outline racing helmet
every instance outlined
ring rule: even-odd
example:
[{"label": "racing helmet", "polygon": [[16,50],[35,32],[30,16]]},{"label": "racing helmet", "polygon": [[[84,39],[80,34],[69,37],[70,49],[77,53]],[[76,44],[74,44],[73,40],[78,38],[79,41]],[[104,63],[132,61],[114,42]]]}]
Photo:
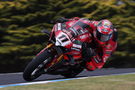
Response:
[{"label": "racing helmet", "polygon": [[113,31],[113,27],[112,23],[108,20],[102,20],[98,22],[97,27],[94,33],[94,37],[98,39],[98,40],[102,42],[106,42],[106,41],[110,40],[111,36],[112,38]]}]

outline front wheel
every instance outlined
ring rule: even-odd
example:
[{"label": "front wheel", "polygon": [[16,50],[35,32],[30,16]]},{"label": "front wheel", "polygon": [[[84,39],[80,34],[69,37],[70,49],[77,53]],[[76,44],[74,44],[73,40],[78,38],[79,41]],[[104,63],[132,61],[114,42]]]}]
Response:
[{"label": "front wheel", "polygon": [[42,53],[37,56],[28,64],[23,73],[23,78],[27,81],[31,81],[39,77],[43,72],[45,67],[44,66],[45,62],[46,63],[51,59],[52,55],[46,50],[45,49]]}]

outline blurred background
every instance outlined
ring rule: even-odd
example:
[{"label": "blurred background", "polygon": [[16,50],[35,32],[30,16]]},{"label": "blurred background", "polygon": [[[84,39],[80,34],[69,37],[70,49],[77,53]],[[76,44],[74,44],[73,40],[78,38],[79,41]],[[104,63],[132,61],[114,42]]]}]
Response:
[{"label": "blurred background", "polygon": [[109,59],[104,67],[106,68],[110,67],[117,68],[134,68],[135,66],[135,0],[0,0],[0,73],[9,72],[20,72],[24,70],[24,68],[27,64],[40,50],[44,48],[47,40],[47,36],[46,38],[44,34],[40,33],[42,29],[46,28],[49,30],[51,30],[54,24],[51,22],[54,21],[60,17],[64,17],[69,18],[76,17],[87,18],[91,20],[96,20],[107,19],[111,20],[118,31],[118,46],[117,50],[111,58]]}]

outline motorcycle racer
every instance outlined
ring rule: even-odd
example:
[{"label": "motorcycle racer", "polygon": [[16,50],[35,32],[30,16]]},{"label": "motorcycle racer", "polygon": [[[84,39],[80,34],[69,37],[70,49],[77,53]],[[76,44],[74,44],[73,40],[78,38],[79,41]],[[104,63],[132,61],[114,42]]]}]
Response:
[{"label": "motorcycle racer", "polygon": [[[74,60],[77,60],[81,58],[82,56],[85,63],[85,68],[88,70],[92,71],[96,69],[97,68],[99,69],[103,67],[103,66],[107,60],[112,54],[115,50],[117,46],[117,31],[113,26],[113,25],[110,21],[105,19],[105,20],[96,21],[90,20],[83,18],[73,17],[75,18],[68,19],[64,18],[60,18],[57,20],[58,24],[57,24],[53,27],[58,29],[56,30],[63,30],[69,37],[71,41],[65,40],[67,39],[62,39],[62,41],[59,40],[59,42],[63,42],[66,43],[62,45],[65,47],[71,49],[71,52],[69,52],[72,56],[71,61],[74,62]],[[62,36],[59,38],[63,38]],[[82,52],[81,54],[79,53]],[[73,57],[73,61],[72,59]],[[71,43],[72,42],[74,43]]]}]

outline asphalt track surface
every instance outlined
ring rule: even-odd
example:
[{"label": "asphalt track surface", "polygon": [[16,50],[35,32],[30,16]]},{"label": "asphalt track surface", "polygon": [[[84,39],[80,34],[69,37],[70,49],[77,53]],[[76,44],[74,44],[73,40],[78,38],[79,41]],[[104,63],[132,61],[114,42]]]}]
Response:
[{"label": "asphalt track surface", "polygon": [[[131,73],[135,73],[135,68],[131,68],[121,69],[107,68],[109,69],[103,69],[92,71],[87,71],[85,70],[77,76],[77,78],[80,77],[87,77],[98,76],[109,75],[120,74]],[[22,76],[22,72],[19,73],[14,73],[0,74],[0,85],[2,85],[15,84],[20,83],[26,83],[28,82],[24,80]],[[54,80],[65,79],[63,76],[59,75],[50,75],[44,74],[40,76],[40,77],[33,81],[31,82],[45,81]]]}]

